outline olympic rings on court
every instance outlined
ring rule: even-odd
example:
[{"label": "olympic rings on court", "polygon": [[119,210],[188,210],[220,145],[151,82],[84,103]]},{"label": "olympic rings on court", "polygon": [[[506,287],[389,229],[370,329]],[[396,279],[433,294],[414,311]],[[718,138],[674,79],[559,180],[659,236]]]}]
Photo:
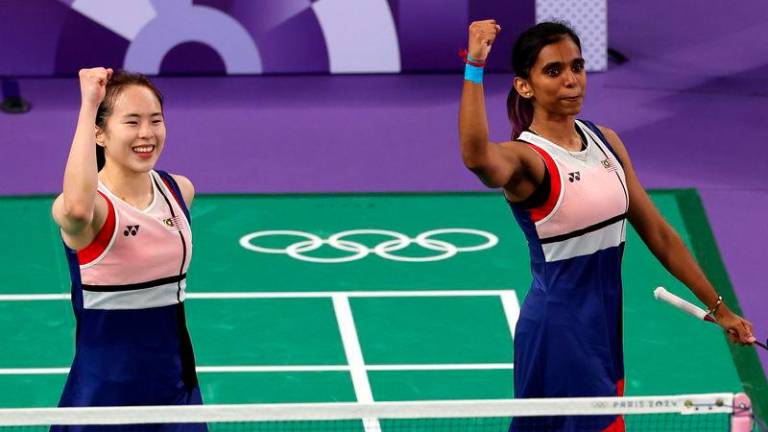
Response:
[{"label": "olympic rings on court", "polygon": [[[242,247],[255,252],[271,254],[284,254],[298,260],[319,263],[343,263],[362,259],[372,253],[388,260],[406,262],[428,262],[448,259],[461,252],[472,252],[492,248],[498,243],[498,239],[494,234],[481,230],[462,228],[447,228],[426,231],[413,238],[395,231],[375,229],[360,229],[343,231],[332,235],[324,240],[318,235],[302,231],[290,230],[270,230],[253,232],[243,236],[239,242]],[[467,246],[458,246],[445,240],[441,240],[431,237],[445,234],[459,234],[479,237],[485,240],[477,245]],[[283,248],[274,248],[253,244],[254,239],[280,236],[304,238]],[[392,237],[392,239],[381,242],[372,247],[345,238],[360,235],[378,235]],[[304,254],[318,249],[325,245],[351,254],[339,257],[317,257]],[[426,256],[412,256],[399,255],[395,253],[413,244],[437,253]]]}]

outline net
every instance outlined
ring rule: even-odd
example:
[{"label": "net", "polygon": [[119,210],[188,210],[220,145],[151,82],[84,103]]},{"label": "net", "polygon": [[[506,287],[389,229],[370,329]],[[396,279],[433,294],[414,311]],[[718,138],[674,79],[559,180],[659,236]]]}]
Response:
[{"label": "net", "polygon": [[0,431],[47,431],[51,425],[65,425],[52,430],[73,431],[189,432],[194,431],[327,432],[492,432],[601,431],[624,424],[628,432],[651,431],[728,431],[743,432],[752,431],[752,414],[748,403],[739,394],[711,394],[647,397],[492,400],[414,402],[268,404],[181,406],[0,409]]}]

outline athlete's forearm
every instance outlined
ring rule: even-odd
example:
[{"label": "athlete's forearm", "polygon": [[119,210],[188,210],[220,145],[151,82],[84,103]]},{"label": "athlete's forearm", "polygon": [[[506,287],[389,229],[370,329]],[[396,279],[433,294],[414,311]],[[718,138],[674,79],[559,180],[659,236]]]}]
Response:
[{"label": "athlete's forearm", "polygon": [[63,184],[63,194],[64,211],[69,218],[78,219],[91,219],[94,210],[98,176],[96,157],[95,123],[97,107],[90,104],[83,104],[80,109],[77,126],[65,168]]},{"label": "athlete's forearm", "polygon": [[653,253],[669,272],[684,284],[710,309],[716,304],[718,296],[717,292],[689,250],[680,237],[667,223],[653,239],[647,244]]},{"label": "athlete's forearm", "polygon": [[485,109],[484,92],[482,84],[478,84],[465,80],[464,82],[460,106],[459,125],[459,134],[462,158],[466,166],[471,169],[481,165],[488,155],[490,145],[487,118]]}]

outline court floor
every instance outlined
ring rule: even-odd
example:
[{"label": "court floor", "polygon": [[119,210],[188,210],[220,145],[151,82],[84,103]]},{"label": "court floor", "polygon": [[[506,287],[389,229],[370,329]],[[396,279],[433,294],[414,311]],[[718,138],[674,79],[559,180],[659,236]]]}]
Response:
[{"label": "court floor", "polygon": [[[187,313],[204,399],[209,403],[365,401],[513,398],[513,331],[521,303],[530,282],[526,242],[500,194],[468,193],[436,194],[246,195],[199,196],[193,205],[194,257],[188,277]],[[51,197],[0,197],[4,244],[0,257],[0,389],[0,407],[56,406],[73,353],[74,321],[68,300],[69,278],[60,239],[49,214]],[[624,316],[627,395],[642,395],[749,390],[765,378],[752,348],[729,347],[718,327],[694,320],[653,299],[652,290],[659,285],[693,301],[691,294],[666,272],[630,228],[624,265]],[[731,306],[737,303],[695,190],[652,191],[653,201],[692,249]]]}]

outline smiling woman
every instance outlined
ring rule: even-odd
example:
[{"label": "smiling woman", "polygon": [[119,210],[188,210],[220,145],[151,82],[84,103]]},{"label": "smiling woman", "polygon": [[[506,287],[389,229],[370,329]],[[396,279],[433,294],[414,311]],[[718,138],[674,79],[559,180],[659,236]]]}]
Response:
[{"label": "smiling woman", "polygon": [[[192,242],[188,208],[194,196],[193,184],[184,177],[153,170],[163,148],[166,134],[161,94],[145,76],[123,72],[114,74],[110,68],[80,70],[81,105],[77,128],[65,170],[63,191],[54,202],[52,212],[64,242],[72,283],[71,297],[77,323],[76,353],[60,402],[60,406],[185,405],[202,403],[196,375],[194,356],[186,325],[184,305],[187,269],[191,260]],[[205,431],[207,426],[194,424],[183,426],[168,425],[155,431]],[[88,431],[88,427],[54,427],[52,431]]]},{"label": "smiling woman", "polygon": [[[105,141],[107,133],[107,120],[110,119],[110,131],[120,136],[130,138],[132,134],[151,132],[152,142],[147,141],[145,146],[139,149],[140,141],[135,148],[137,152],[142,155],[144,159],[152,159],[153,166],[161,152],[165,139],[165,127],[163,119],[163,98],[161,93],[145,76],[122,71],[111,76],[106,86],[106,93],[103,100],[99,105],[95,122],[98,127],[96,136],[97,164],[99,172],[105,165]],[[149,122],[152,131],[139,128],[140,122]],[[116,145],[115,148],[109,147],[112,152],[119,154],[121,147]],[[136,111],[144,108],[144,113],[132,112],[127,111]],[[120,112],[115,113],[116,106]]]}]

